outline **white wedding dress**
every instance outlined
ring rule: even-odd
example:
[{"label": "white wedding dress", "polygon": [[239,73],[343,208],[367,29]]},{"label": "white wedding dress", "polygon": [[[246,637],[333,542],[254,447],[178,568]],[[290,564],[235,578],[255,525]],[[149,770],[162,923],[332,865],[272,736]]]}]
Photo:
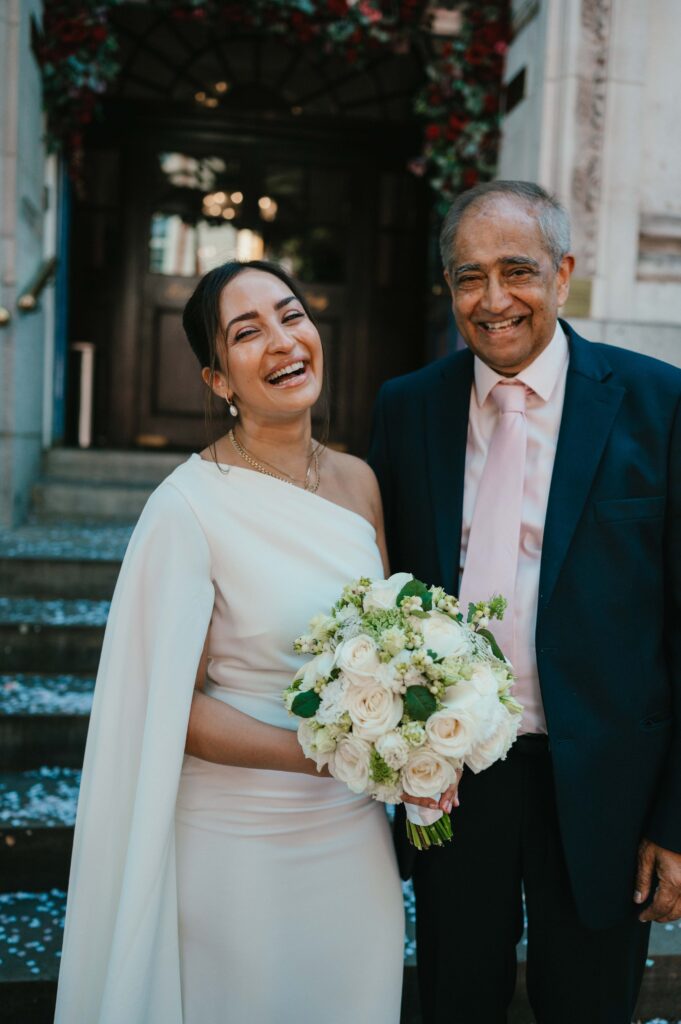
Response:
[{"label": "white wedding dress", "polygon": [[361,575],[383,576],[373,527],[359,515],[322,498],[247,469],[217,466],[194,455],[163,483],[148,502],[129,545],[112,603],[95,693],[77,819],[55,1024],[395,1024],[399,1021],[404,923],[401,890],[384,808],[333,780],[298,774],[218,766],[183,754],[194,679],[207,632],[209,653],[207,693],[260,720],[292,730],[296,724],[283,707],[281,693],[302,661],[290,646],[313,614],[332,605],[345,583]]}]

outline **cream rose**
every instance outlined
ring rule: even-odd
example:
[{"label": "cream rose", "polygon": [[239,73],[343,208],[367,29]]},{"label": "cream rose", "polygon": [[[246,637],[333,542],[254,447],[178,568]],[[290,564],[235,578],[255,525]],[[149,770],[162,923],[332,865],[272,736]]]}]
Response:
[{"label": "cream rose", "polygon": [[374,740],[395,728],[402,717],[403,705],[402,699],[377,681],[361,686],[353,684],[347,688],[345,699],[346,707],[352,721],[355,735],[364,740]]},{"label": "cream rose", "polygon": [[495,731],[486,739],[475,745],[465,758],[465,763],[474,773],[478,773],[489,767],[498,760],[504,760],[507,754],[516,738],[521,716],[509,713],[506,709],[502,707],[503,715]]},{"label": "cream rose", "polygon": [[463,680],[446,689],[442,701],[446,709],[461,717],[462,721],[467,723],[469,747],[487,738],[499,725],[504,709],[498,697],[495,681],[491,687],[487,678],[482,673],[478,679]]},{"label": "cream rose", "polygon": [[383,610],[390,609],[395,607],[398,595],[405,585],[414,578],[410,573],[397,573],[385,580],[379,580],[372,583],[364,597],[363,605],[365,612],[372,609]]},{"label": "cream rose", "polygon": [[371,746],[365,741],[353,735],[346,735],[339,738],[335,751],[329,756],[329,770],[336,779],[345,783],[352,792],[359,793],[365,792],[369,783],[369,777]]},{"label": "cream rose", "polygon": [[410,746],[400,733],[395,731],[391,731],[381,736],[377,739],[375,744],[377,752],[390,768],[397,770],[401,769],[408,759],[410,751]]},{"label": "cream rose", "polygon": [[326,678],[332,670],[334,663],[334,654],[331,652],[323,652],[313,658],[300,668],[294,677],[294,681],[301,680],[297,691],[305,691],[313,689],[320,678]]},{"label": "cream rose", "polygon": [[428,748],[420,748],[410,753],[410,757],[402,771],[402,782],[404,791],[413,797],[432,797],[443,792],[450,785],[456,782],[456,772],[453,766],[443,757]]},{"label": "cream rose", "polygon": [[432,611],[427,618],[420,621],[420,628],[424,641],[424,648],[436,652],[439,657],[459,656],[468,652],[469,648],[468,631],[448,616],[437,611]]},{"label": "cream rose", "polygon": [[364,633],[347,640],[336,649],[335,657],[337,665],[350,682],[363,685],[373,680],[380,665],[376,643],[373,638]]},{"label": "cream rose", "polygon": [[437,753],[445,757],[459,758],[463,757],[473,744],[478,740],[480,733],[476,719],[469,709],[465,707],[447,707],[434,713],[426,720],[425,729],[429,745]]}]

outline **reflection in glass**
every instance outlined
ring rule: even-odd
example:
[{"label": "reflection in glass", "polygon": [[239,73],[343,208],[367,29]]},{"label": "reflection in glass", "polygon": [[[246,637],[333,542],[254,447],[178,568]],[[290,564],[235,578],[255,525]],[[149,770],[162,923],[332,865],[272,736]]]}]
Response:
[{"label": "reflection in glass", "polygon": [[196,225],[188,224],[177,215],[158,212],[152,216],[150,239],[150,270],[155,273],[173,276],[199,276],[231,259],[252,259],[263,258],[263,238],[259,233],[246,229],[237,229],[230,223],[199,220]]}]

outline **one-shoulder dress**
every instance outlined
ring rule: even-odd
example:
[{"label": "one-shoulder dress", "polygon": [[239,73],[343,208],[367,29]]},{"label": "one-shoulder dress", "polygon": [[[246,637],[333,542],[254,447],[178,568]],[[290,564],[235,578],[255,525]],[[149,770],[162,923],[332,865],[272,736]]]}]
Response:
[{"label": "one-shoulder dress", "polygon": [[131,539],[113,599],[95,691],[76,826],[55,1024],[346,1024],[395,1024],[399,1021],[404,927],[401,888],[384,808],[330,778],[217,765],[183,754],[196,669],[208,634],[207,694],[271,725],[295,729],[280,695],[302,662],[291,646],[315,613],[332,605],[344,584],[359,576],[383,576],[373,525],[355,512],[247,468],[221,466],[195,455],[171,474],[150,498]]}]

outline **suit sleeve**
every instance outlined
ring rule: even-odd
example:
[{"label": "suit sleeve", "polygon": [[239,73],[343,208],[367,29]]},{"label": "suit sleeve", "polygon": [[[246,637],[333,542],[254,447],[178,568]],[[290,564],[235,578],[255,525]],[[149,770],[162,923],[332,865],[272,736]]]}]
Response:
[{"label": "suit sleeve", "polygon": [[669,452],[668,498],[665,543],[665,645],[672,690],[672,739],[664,773],[646,834],[648,838],[662,847],[681,853],[681,397],[677,405]]},{"label": "suit sleeve", "polygon": [[380,488],[383,506],[387,546],[391,565],[393,565],[394,553],[392,549],[394,545],[393,488],[393,467],[391,463],[390,444],[390,436],[387,424],[387,413],[388,385],[383,385],[379,392],[374,408],[373,419],[369,451],[367,461],[375,472]]}]

